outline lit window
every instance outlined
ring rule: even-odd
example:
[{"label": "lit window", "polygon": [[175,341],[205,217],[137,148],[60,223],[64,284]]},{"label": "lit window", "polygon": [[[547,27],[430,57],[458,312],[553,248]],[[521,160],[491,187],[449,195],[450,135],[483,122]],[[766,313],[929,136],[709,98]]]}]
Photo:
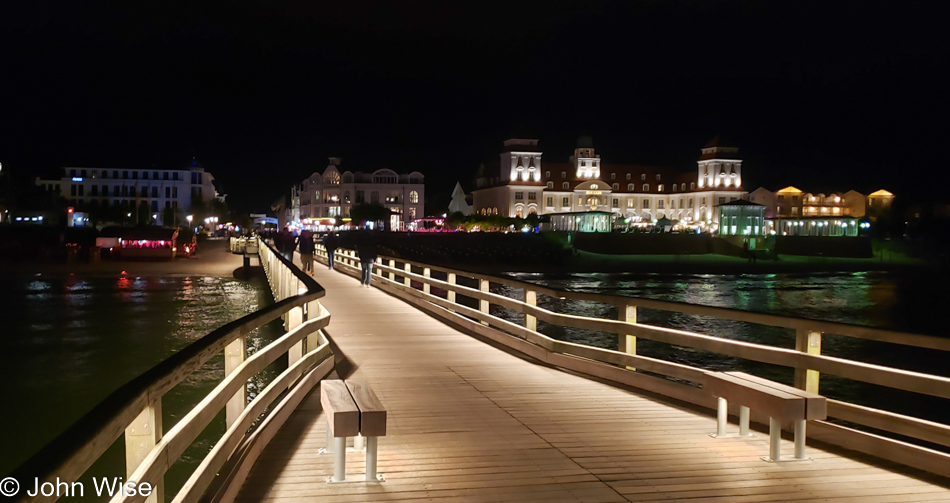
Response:
[{"label": "lit window", "polygon": [[417,191],[411,191],[409,194],[409,202],[412,204],[417,204],[419,201],[419,195]]}]

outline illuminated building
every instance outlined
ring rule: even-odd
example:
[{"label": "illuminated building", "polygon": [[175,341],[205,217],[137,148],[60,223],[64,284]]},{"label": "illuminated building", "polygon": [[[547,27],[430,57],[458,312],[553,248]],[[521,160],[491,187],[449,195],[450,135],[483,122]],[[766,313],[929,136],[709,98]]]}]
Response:
[{"label": "illuminated building", "polygon": [[171,211],[177,221],[184,221],[184,215],[193,212],[192,203],[200,201],[206,204],[217,198],[222,199],[217,193],[213,184],[214,177],[195,160],[183,169],[131,169],[127,168],[111,169],[80,167],[64,167],[62,178],[45,180],[37,178],[34,183],[50,193],[60,195],[78,211],[102,215],[106,215],[122,211],[134,212],[145,211],[152,223],[173,225],[175,222],[164,222],[167,210]]},{"label": "illuminated building", "polygon": [[743,198],[746,193],[742,186],[741,160],[737,148],[721,145],[718,137],[702,148],[695,172],[686,172],[666,167],[607,163],[594,149],[590,137],[581,137],[568,163],[543,162],[538,139],[510,139],[505,142],[498,166],[480,167],[473,196],[474,211],[482,215],[497,214],[513,217],[526,217],[533,213],[539,215],[587,212],[608,212],[616,218],[624,218],[632,225],[651,225],[657,220],[666,218],[689,227],[715,228],[718,217],[717,206]]},{"label": "illuminated building", "polygon": [[330,157],[328,165],[322,173],[316,171],[300,185],[299,195],[299,218],[304,224],[319,225],[339,225],[343,217],[348,219],[352,205],[362,203],[378,203],[392,211],[391,223],[392,230],[404,230],[406,222],[424,216],[424,176],[418,172],[400,174],[388,169],[382,169],[369,173],[354,171],[340,171],[341,158]]},{"label": "illuminated building", "polygon": [[879,190],[867,196],[854,190],[840,193],[807,193],[795,187],[789,186],[774,192],[764,188],[759,188],[749,193],[747,199],[751,202],[763,205],[765,218],[771,222],[772,230],[779,235],[852,236],[857,236],[863,219],[875,220],[889,212],[894,198],[893,194],[884,190]]}]

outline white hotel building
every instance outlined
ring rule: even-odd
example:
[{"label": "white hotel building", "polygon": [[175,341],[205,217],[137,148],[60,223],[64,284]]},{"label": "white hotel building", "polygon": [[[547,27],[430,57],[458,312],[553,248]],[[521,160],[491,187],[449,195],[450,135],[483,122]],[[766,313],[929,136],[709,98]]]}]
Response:
[{"label": "white hotel building", "polygon": [[340,171],[341,158],[331,157],[328,165],[323,172],[315,172],[303,181],[298,192],[299,202],[299,218],[304,225],[323,226],[340,225],[344,219],[349,217],[352,206],[359,203],[379,203],[393,212],[390,223],[393,230],[403,230],[407,223],[424,216],[425,193],[424,188],[424,176],[416,171],[406,174],[400,174],[388,169],[380,169],[370,173],[355,171]]},{"label": "white hotel building", "polygon": [[185,222],[185,215],[192,213],[192,201],[201,201],[208,205],[218,196],[213,183],[214,177],[195,161],[189,167],[182,169],[139,169],[121,168],[113,169],[82,167],[63,167],[63,177],[58,179],[36,179],[35,184],[63,197],[78,211],[107,212],[110,208],[121,207],[136,211],[140,208],[147,207],[154,223],[172,225],[174,222],[161,222],[166,209],[172,210],[179,222]]},{"label": "white hotel building", "polygon": [[573,212],[608,211],[633,223],[650,223],[662,218],[702,227],[718,223],[718,205],[743,198],[746,192],[742,185],[741,161],[737,148],[719,144],[718,137],[702,148],[695,172],[685,173],[666,167],[616,164],[604,162],[594,149],[589,137],[582,137],[568,163],[542,162],[542,152],[536,139],[510,139],[505,141],[498,168],[480,168],[473,197],[474,211],[481,214],[497,214],[513,217]]}]

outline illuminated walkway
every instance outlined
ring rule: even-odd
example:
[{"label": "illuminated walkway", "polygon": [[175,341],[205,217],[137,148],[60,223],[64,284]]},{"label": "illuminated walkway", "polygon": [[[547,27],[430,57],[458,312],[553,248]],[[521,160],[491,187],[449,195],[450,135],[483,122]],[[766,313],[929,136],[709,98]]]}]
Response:
[{"label": "illuminated walkway", "polygon": [[[757,502],[773,501],[878,502],[950,501],[949,487],[912,477],[917,472],[843,457],[809,446],[811,461],[774,464],[759,460],[768,450],[766,433],[749,440],[709,438],[715,427],[714,417],[526,361],[458,332],[405,303],[378,290],[360,288],[357,280],[317,265],[316,278],[329,292],[321,302],[333,313],[328,333],[352,367],[339,369],[345,376],[367,380],[389,411],[388,435],[379,439],[379,470],[386,482],[326,484],[326,476],[332,474],[332,455],[317,455],[325,443],[325,427],[317,390],[302,404],[257,461],[237,501],[361,502],[429,500],[467,502],[575,501],[596,502],[622,501]],[[362,478],[362,453],[347,454],[347,479]],[[783,441],[783,455],[792,455],[792,442]]]}]

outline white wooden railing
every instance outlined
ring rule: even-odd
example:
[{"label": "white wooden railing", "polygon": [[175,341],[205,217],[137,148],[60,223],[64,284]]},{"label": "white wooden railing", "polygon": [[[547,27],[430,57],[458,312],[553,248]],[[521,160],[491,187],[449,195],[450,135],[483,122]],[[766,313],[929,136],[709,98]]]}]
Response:
[{"label": "white wooden railing", "polygon": [[[331,317],[318,300],[326,294],[321,286],[284,259],[271,247],[254,239],[248,245],[257,245],[276,303],[215,330],[120,388],[11,474],[17,480],[61,481],[68,484],[78,480],[118,438],[124,437],[126,453],[126,480],[136,482],[135,495],[118,494],[112,498],[113,502],[164,501],[164,474],[221,411],[225,411],[227,429],[180,490],[170,500],[177,502],[195,502],[204,496],[213,501],[233,499],[249,467],[304,396],[333,369],[333,356],[323,330]],[[166,393],[216,355],[223,353],[225,362],[223,380],[175,425],[163,432],[162,418],[162,398]],[[247,358],[245,337],[252,331],[278,318],[283,318],[287,333]],[[247,396],[247,382],[285,353],[289,367],[277,376],[249,403]],[[57,495],[28,497],[24,491],[19,494],[23,501],[56,501]],[[148,497],[140,493],[145,482],[153,489]]]},{"label": "white wooden railing", "polygon": [[[950,398],[950,378],[820,354],[823,333],[950,352],[950,339],[844,324],[674,302],[557,290],[529,283],[389,257],[379,257],[374,272],[374,285],[471,332],[553,365],[632,386],[715,410],[715,399],[699,387],[705,369],[636,354],[638,338],[794,369],[794,386],[819,394],[821,373],[946,399]],[[828,421],[816,421],[809,431],[809,439],[841,446],[950,477],[950,455],[937,449],[950,447],[950,429],[948,425],[837,400],[828,400]],[[698,315],[789,329],[795,333],[795,350],[638,323],[637,314],[640,308]],[[537,331],[538,320],[553,325],[619,334],[617,351],[555,340]],[[538,307],[538,296],[597,302],[618,307],[619,320],[602,319],[555,312]],[[353,250],[337,249],[338,270],[359,276],[359,262]],[[491,305],[500,306],[524,315],[522,325],[490,314]],[[522,292],[520,300],[492,293],[492,285],[504,285]],[[478,309],[458,303],[459,296],[477,300]],[[317,257],[326,262],[325,249],[318,247]],[[472,287],[459,285],[460,278],[467,278]],[[844,426],[842,421],[865,428]]]}]

